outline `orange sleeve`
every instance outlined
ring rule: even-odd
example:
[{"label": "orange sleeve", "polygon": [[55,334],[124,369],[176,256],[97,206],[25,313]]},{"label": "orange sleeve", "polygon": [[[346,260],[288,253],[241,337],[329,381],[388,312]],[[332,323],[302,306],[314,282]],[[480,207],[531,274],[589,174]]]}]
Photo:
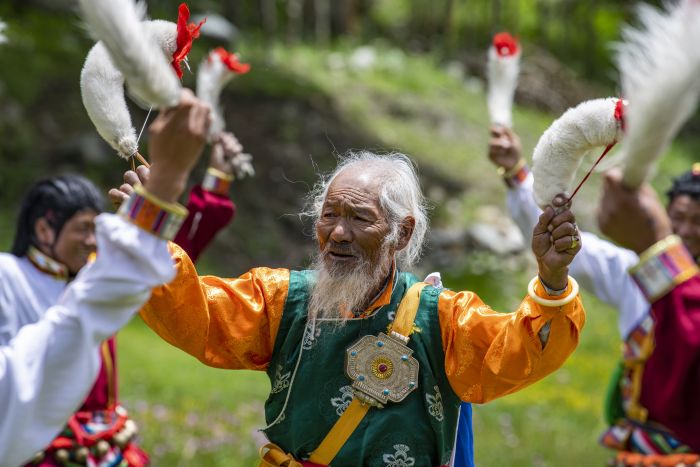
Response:
[{"label": "orange sleeve", "polygon": [[288,290],[290,273],[287,269],[256,268],[237,278],[225,279],[212,276],[198,276],[193,263],[184,251],[175,244],[171,243],[170,250],[176,265],[177,276],[171,283],[154,289],[150,299],[140,312],[142,318],[158,335],[171,344],[192,355],[207,365],[220,368],[264,370],[270,361]]},{"label": "orange sleeve", "polygon": [[[576,348],[585,320],[585,313],[579,296],[567,305],[554,308],[541,306],[527,296],[514,313],[498,313],[483,303],[479,297],[472,292],[444,291],[439,298],[438,307],[446,371],[450,384],[457,395],[465,402],[483,403],[516,391],[530,385],[559,368]],[[543,349],[538,333],[547,321],[551,321],[549,336]],[[570,284],[563,297],[571,291]]]}]

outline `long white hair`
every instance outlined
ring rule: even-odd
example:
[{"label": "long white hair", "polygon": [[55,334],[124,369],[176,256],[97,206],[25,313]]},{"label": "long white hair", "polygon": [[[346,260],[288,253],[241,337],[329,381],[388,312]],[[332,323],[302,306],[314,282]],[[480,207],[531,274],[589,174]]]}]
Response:
[{"label": "long white hair", "polygon": [[315,225],[320,218],[323,205],[330,185],[340,172],[352,166],[360,165],[368,169],[374,169],[383,180],[379,203],[391,227],[391,236],[394,240],[398,239],[398,231],[401,221],[408,216],[415,218],[415,227],[407,246],[396,253],[396,259],[401,268],[410,268],[417,262],[421,255],[429,225],[426,200],[422,192],[416,169],[413,163],[405,154],[393,153],[381,155],[368,151],[351,151],[341,157],[335,170],[327,176],[323,176],[308,195],[307,205],[301,215],[312,219]]}]

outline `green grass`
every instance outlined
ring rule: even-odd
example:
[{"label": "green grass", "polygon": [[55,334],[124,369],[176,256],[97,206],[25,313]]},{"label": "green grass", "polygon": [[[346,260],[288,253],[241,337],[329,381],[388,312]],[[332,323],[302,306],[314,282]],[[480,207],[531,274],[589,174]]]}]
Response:
[{"label": "green grass", "polygon": [[240,371],[226,371],[207,367],[192,357],[165,343],[137,318],[119,334],[119,370],[121,399],[141,428],[141,445],[150,453],[154,466],[210,466],[253,465],[257,455],[257,449],[254,440],[256,429],[263,426],[263,404],[270,387],[266,376],[263,372]]}]

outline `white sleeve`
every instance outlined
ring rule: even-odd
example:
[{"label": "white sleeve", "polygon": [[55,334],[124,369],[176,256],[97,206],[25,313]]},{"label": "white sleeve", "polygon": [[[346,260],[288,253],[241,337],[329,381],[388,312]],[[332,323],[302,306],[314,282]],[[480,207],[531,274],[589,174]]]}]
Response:
[{"label": "white sleeve", "polygon": [[[576,256],[570,266],[570,274],[578,281],[582,288],[595,295],[601,300],[619,310],[618,326],[622,336],[626,336],[649,309],[648,303],[632,279],[627,270],[638,262],[638,257],[634,252],[621,248],[590,233],[582,232],[582,249]],[[533,177],[531,172],[523,182],[509,189],[507,195],[507,205],[511,216],[521,231],[528,245],[532,242],[532,233],[542,211],[534,201],[533,192]]]},{"label": "white sleeve", "polygon": [[0,467],[17,467],[50,442],[81,403],[94,382],[99,368],[99,345],[129,321],[135,312],[149,299],[151,288],[174,279],[174,266],[165,242],[112,214],[101,214],[96,221],[96,233],[99,252],[95,262],[85,267],[68,287],[56,306],[50,308],[42,320],[34,324],[24,326],[8,345],[0,347],[0,450]]},{"label": "white sleeve", "polygon": [[507,205],[510,215],[520,230],[527,246],[531,245],[533,230],[538,221],[542,212],[538,205],[535,203],[533,195],[533,183],[534,179],[532,173],[529,173],[523,182],[508,189],[507,196]]},{"label": "white sleeve", "polygon": [[581,250],[576,256],[570,266],[570,274],[579,281],[581,287],[594,294],[602,301],[618,309],[619,313],[618,322],[619,331],[623,338],[638,324],[651,307],[627,270],[639,262],[639,257],[632,251],[619,247],[589,232],[581,232],[582,246]]},{"label": "white sleeve", "polygon": [[12,293],[7,288],[10,282],[9,279],[6,275],[5,269],[0,265],[0,345],[5,345],[11,340],[17,329],[16,317],[7,311],[13,309],[7,304],[11,302],[10,297],[6,296]]}]

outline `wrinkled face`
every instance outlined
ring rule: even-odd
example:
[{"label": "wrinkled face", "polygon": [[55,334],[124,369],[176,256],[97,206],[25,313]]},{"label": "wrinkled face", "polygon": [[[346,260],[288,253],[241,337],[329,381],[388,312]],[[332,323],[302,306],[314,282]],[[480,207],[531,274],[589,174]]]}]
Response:
[{"label": "wrinkled face", "polygon": [[668,212],[674,233],[680,236],[686,246],[692,255],[696,258],[700,257],[700,201],[697,201],[687,195],[677,195],[668,206]]},{"label": "wrinkled face", "polygon": [[76,212],[65,224],[53,246],[53,252],[52,256],[58,261],[66,265],[71,273],[75,274],[86,264],[89,255],[96,250],[95,224],[94,219],[98,214],[90,208]]},{"label": "wrinkled face", "polygon": [[329,188],[316,229],[320,252],[327,268],[331,271],[349,271],[358,266],[364,259],[379,268],[386,269],[390,266],[394,252],[394,248],[382,249],[383,244],[390,231],[390,226],[382,211],[379,203],[380,189],[378,177],[351,167],[344,170],[334,179]]}]

